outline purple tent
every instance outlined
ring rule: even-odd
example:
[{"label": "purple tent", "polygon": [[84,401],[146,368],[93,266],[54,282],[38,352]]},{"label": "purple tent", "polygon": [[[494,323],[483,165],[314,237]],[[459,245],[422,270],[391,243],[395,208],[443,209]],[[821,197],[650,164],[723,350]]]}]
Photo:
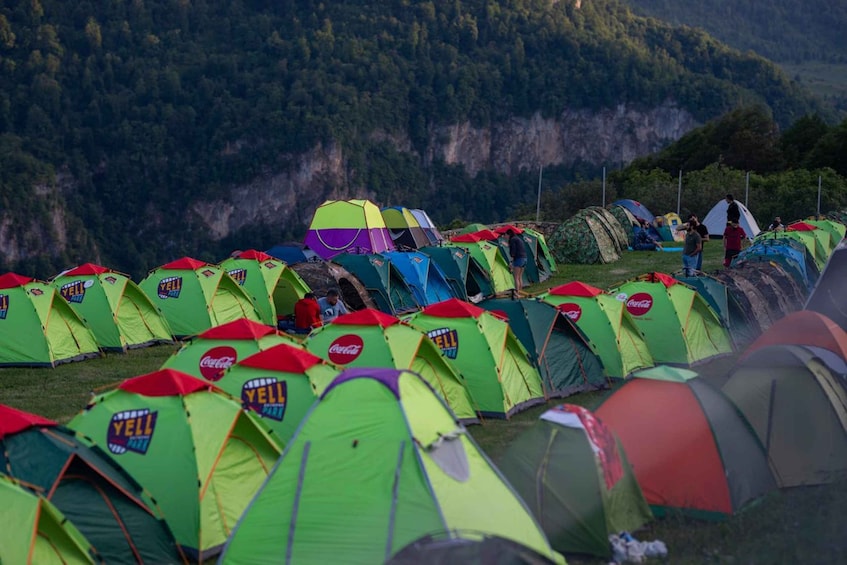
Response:
[{"label": "purple tent", "polygon": [[366,253],[375,253],[396,249],[379,208],[369,200],[357,200],[341,201],[327,200],[316,210],[304,243],[319,256],[327,260],[341,253],[361,254]]}]

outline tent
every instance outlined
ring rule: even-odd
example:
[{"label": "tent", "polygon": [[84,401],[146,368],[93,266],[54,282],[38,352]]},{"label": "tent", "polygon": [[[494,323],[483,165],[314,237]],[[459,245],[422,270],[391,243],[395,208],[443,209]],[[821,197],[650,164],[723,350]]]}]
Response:
[{"label": "tent", "polygon": [[310,225],[304,243],[323,259],[329,260],[341,253],[375,253],[395,249],[392,239],[378,207],[368,200],[351,200],[345,201],[327,200],[317,208]]},{"label": "tent", "polygon": [[95,336],[87,325],[50,284],[13,273],[0,274],[0,366],[54,366],[60,363],[76,361],[101,355]]},{"label": "tent", "polygon": [[477,232],[489,230],[489,228],[487,225],[480,223],[472,223],[465,226],[459,230],[461,234],[466,234],[477,233]]},{"label": "tent", "polygon": [[377,307],[366,288],[356,276],[337,263],[321,261],[316,262],[299,263],[291,267],[314,292],[325,295],[328,290],[332,288],[339,290],[343,301],[349,309],[354,310]]},{"label": "tent", "polygon": [[658,363],[674,363],[687,365],[732,352],[732,344],[727,331],[716,313],[696,290],[663,273],[650,273],[622,285],[609,293],[623,303],[644,336],[654,360]]},{"label": "tent", "polygon": [[670,212],[663,215],[665,227],[671,232],[671,240],[676,241],[684,241],[685,237],[685,231],[678,228],[682,228],[684,223],[678,214],[674,212]]},{"label": "tent", "polygon": [[788,225],[785,230],[787,233],[796,232],[804,232],[808,233],[814,237],[821,251],[822,255],[827,258],[839,241],[834,241],[830,231],[819,227],[811,223],[802,221],[798,221]]},{"label": "tent", "polygon": [[408,371],[366,368],[346,370],[328,387],[308,415],[268,479],[239,522],[222,555],[222,562],[234,564],[273,563],[330,563],[365,564],[382,563],[415,540],[428,535],[469,530],[513,540],[557,562],[565,563],[552,549],[528,509],[478,447],[447,406],[418,375]]},{"label": "tent", "polygon": [[836,245],[841,242],[847,232],[847,227],[842,223],[827,219],[822,219],[820,220],[805,220],[806,223],[828,232],[834,244]]},{"label": "tent", "polygon": [[465,384],[464,378],[448,361],[436,345],[423,332],[403,323],[399,319],[375,310],[368,309],[337,317],[332,324],[314,330],[305,341],[306,348],[312,353],[342,367],[373,367],[411,370],[420,375],[442,396],[456,415],[465,423],[477,423],[475,406]]},{"label": "tent", "polygon": [[824,315],[810,310],[802,310],[790,314],[781,319],[774,324],[744,351],[740,359],[746,358],[756,351],[765,347],[780,345],[802,345],[814,349],[822,349],[830,352],[847,362],[847,332]]},{"label": "tent", "polygon": [[579,406],[564,404],[544,412],[535,424],[514,440],[503,458],[498,463],[498,467],[536,516],[554,549],[561,552],[597,555],[607,560],[612,557],[609,535],[625,531],[635,531],[653,518],[620,443],[611,431],[589,411]]},{"label": "tent", "polygon": [[647,501],[659,516],[672,508],[700,518],[719,518],[736,513],[748,504],[776,487],[763,446],[740,412],[725,395],[689,370],[665,366],[658,366],[634,373],[633,379],[614,392],[595,412],[596,416],[618,436]]},{"label": "tent", "polygon": [[430,244],[436,245],[443,241],[444,238],[434,223],[425,211],[421,209],[412,209],[411,212],[413,216],[418,222],[428,239]]},{"label": "tent", "polygon": [[677,280],[695,289],[707,302],[720,319],[722,324],[728,331],[736,350],[740,350],[754,340],[762,332],[760,328],[749,299],[744,293],[733,293],[725,282],[706,274],[695,276],[688,277],[677,275],[673,275]]},{"label": "tent", "polygon": [[780,487],[823,484],[840,481],[847,477],[847,392],[837,376],[821,357],[808,347],[793,345],[774,345],[760,348],[737,363],[722,390],[735,404],[752,426],[765,448]]},{"label": "tent", "polygon": [[322,262],[323,259],[301,242],[286,242],[274,246],[264,252],[269,255],[284,262],[288,265],[292,265],[303,262]]},{"label": "tent", "polygon": [[484,417],[507,418],[518,412],[546,401],[540,375],[527,351],[511,330],[506,322],[483,309],[457,299],[451,299],[425,308],[407,319],[410,324],[426,333],[440,348],[461,374],[477,411]]},{"label": "tent", "polygon": [[152,270],[139,286],[164,314],[175,336],[179,338],[196,334],[215,326],[244,317],[259,322],[261,318],[253,300],[243,288],[220,267],[187,257],[166,264]]},{"label": "tent", "polygon": [[489,274],[475,258],[463,247],[444,245],[446,246],[432,246],[421,248],[419,251],[429,256],[441,269],[455,296],[463,300],[478,301],[484,297],[493,295],[494,293]]},{"label": "tent", "polygon": [[404,248],[409,249],[418,249],[431,243],[419,222],[410,209],[399,206],[381,208],[381,213],[386,226],[395,245],[398,249]]},{"label": "tent", "polygon": [[177,562],[183,559],[170,531],[136,482],[100,451],[99,447],[86,445],[65,428],[50,420],[0,404],[0,471],[40,492],[96,547],[101,557],[108,563],[156,563]]},{"label": "tent", "polygon": [[89,326],[99,346],[106,350],[119,351],[156,344],[173,342],[170,328],[164,316],[147,295],[126,275],[95,264],[87,263],[57,275],[51,282],[71,307]]},{"label": "tent", "polygon": [[779,263],[786,271],[794,277],[798,285],[807,290],[811,289],[819,276],[819,270],[812,257],[804,246],[795,240],[787,238],[781,239],[758,239],[749,247],[743,250],[733,259],[733,267],[752,261],[766,261]]},{"label": "tent", "polygon": [[[727,223],[727,213],[728,204],[725,199],[721,199],[715,204],[702,221],[708,230],[710,235],[710,239],[722,239]],[[741,214],[739,225],[742,227],[749,238],[755,238],[761,231],[754,217],[744,204],[736,200]]]},{"label": "tent", "polygon": [[[549,250],[546,246],[546,240],[543,240],[543,235],[538,232],[532,230],[519,228],[511,224],[508,224],[497,227],[494,231],[501,235],[506,234],[508,229],[513,229],[519,236],[524,243],[525,250],[527,255],[527,263],[524,271],[527,283],[532,284],[542,282],[548,279],[552,276],[552,269],[551,265],[555,265],[555,260],[551,263],[552,255],[549,260],[544,254],[546,250],[549,255]],[[544,241],[544,247],[541,246],[541,241]]]},{"label": "tent", "polygon": [[234,397],[240,398],[243,406],[258,414],[283,445],[288,443],[308,410],[320,394],[338,374],[338,369],[302,348],[283,343],[271,347],[243,359],[225,371],[216,385]]},{"label": "tent", "polygon": [[[573,216],[562,223],[548,240],[551,251],[557,262],[590,264],[595,263],[610,263],[620,259],[622,250],[629,244],[629,237],[611,213],[600,207],[591,207],[579,211]],[[603,211],[602,216],[599,210]]]},{"label": "tent", "polygon": [[226,271],[253,299],[263,323],[276,326],[278,318],[294,314],[294,303],[311,290],[296,271],[289,268],[281,261],[261,251],[249,250],[238,252],[220,263],[220,267]]},{"label": "tent", "polygon": [[281,449],[261,422],[231,397],[203,380],[169,369],[125,380],[117,389],[98,394],[68,425],[78,433],[107,448],[109,456],[150,494],[161,510],[178,543],[192,560],[203,561],[218,553],[236,522],[280,455]]},{"label": "tent", "polygon": [[772,240],[783,241],[787,239],[796,241],[802,244],[808,251],[819,271],[821,271],[826,263],[830,253],[826,249],[823,243],[809,231],[798,231],[771,232],[762,232],[756,239],[757,242],[761,240]]},{"label": "tent", "polygon": [[805,304],[806,309],[813,310],[825,315],[834,321],[843,329],[847,330],[847,309],[845,305],[844,280],[847,280],[847,241],[843,240],[835,249],[827,261],[826,265]]},{"label": "tent", "polygon": [[528,227],[524,227],[523,230],[525,234],[535,239],[538,251],[537,256],[537,260],[540,265],[540,269],[548,270],[551,274],[558,272],[558,267],[546,241],[546,237],[541,232]]},{"label": "tent", "polygon": [[638,201],[630,199],[622,199],[613,202],[610,206],[620,206],[628,210],[635,218],[639,218],[651,222],[655,216],[648,208]]},{"label": "tent", "polygon": [[486,270],[495,293],[503,293],[514,289],[514,278],[510,270],[509,262],[501,251],[495,240],[489,240],[474,234],[454,237],[449,245],[463,248]]},{"label": "tent", "polygon": [[345,254],[336,255],[333,260],[355,275],[367,289],[377,309],[392,315],[408,312],[417,309],[419,305],[412,290],[403,274],[391,261],[387,255],[381,254]]},{"label": "tent", "polygon": [[75,565],[100,563],[100,559],[89,543],[73,524],[66,519],[56,507],[44,498],[27,490],[18,483],[0,474],[0,505],[3,509],[3,528],[0,528],[0,562],[18,565]]},{"label": "tent", "polygon": [[514,300],[501,298],[481,301],[479,306],[505,319],[514,333],[528,352],[533,363],[539,371],[547,396],[567,396],[581,391],[594,390],[608,386],[600,359],[592,350],[582,332],[563,314],[551,304],[535,299],[522,299]]},{"label": "tent", "polygon": [[264,325],[241,317],[237,320],[212,328],[192,338],[162,364],[162,369],[174,369],[187,374],[214,382],[220,379],[222,372],[239,361],[256,353],[282,343],[299,344],[295,337],[281,332],[270,326]]},{"label": "tent", "polygon": [[461,563],[466,564],[487,564],[494,558],[499,563],[523,563],[537,565],[551,565],[555,562],[532,549],[513,540],[472,531],[455,531],[436,534],[427,534],[410,543],[385,561],[385,565],[418,565],[422,563],[443,564]]},{"label": "tent", "polygon": [[591,348],[601,361],[606,375],[615,378],[624,378],[637,369],[653,366],[654,362],[641,330],[637,327],[631,314],[626,310],[621,302],[597,288],[580,282],[576,281],[550,289],[547,293],[540,294],[539,298],[555,306],[575,324],[586,337]]},{"label": "tent", "polygon": [[618,221],[628,235],[631,234],[632,228],[640,226],[640,224],[633,213],[626,207],[614,204],[610,204],[607,208]]},{"label": "tent", "polygon": [[745,262],[736,267],[719,272],[714,275],[719,279],[728,283],[731,281],[746,294],[751,297],[758,296],[756,304],[756,313],[761,330],[765,331],[775,321],[800,308],[807,294],[798,284],[793,276],[784,270],[779,263],[761,262]]},{"label": "tent", "polygon": [[385,253],[384,256],[395,266],[407,283],[412,291],[416,303],[422,306],[443,301],[456,296],[447,280],[445,275],[438,265],[426,254],[414,251],[408,252],[395,251]]}]

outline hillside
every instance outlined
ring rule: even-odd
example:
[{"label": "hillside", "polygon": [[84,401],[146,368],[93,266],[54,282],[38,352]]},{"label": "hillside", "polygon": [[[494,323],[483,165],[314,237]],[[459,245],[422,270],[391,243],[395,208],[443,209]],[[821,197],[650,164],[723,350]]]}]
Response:
[{"label": "hillside", "polygon": [[301,235],[314,209],[325,197],[369,196],[382,203],[425,207],[441,223],[460,216],[495,222],[532,197],[532,170],[543,164],[554,178],[566,179],[604,163],[621,163],[655,150],[694,127],[740,104],[765,104],[783,127],[819,107],[809,96],[766,60],[731,50],[701,32],[635,16],[619,3],[602,0],[578,3],[520,0],[499,4],[479,0],[375,3],[294,1],[252,2],[141,0],[101,3],[34,0],[0,7],[0,265],[45,277],[72,263],[96,260],[138,276],[157,264],[185,253],[213,261],[236,246],[260,246]]}]

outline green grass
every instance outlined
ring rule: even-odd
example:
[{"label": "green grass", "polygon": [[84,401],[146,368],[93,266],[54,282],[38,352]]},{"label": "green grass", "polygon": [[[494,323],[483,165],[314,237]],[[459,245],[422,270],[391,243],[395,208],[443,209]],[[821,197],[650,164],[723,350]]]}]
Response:
[{"label": "green grass", "polygon": [[[791,489],[773,493],[741,514],[723,522],[703,522],[675,516],[655,521],[636,535],[640,540],[661,539],[667,543],[670,554],[668,562],[676,564],[725,563],[745,564],[847,563],[847,539],[843,520],[847,512],[847,483],[820,487]],[[169,346],[161,346],[60,366],[55,369],[0,368],[0,402],[65,422],[85,406],[93,390],[114,384],[126,378],[156,370],[176,348]],[[527,290],[535,294],[548,287],[577,279],[604,289],[648,271],[675,272],[681,268],[681,253],[645,252],[626,252],[621,261],[607,265],[562,265],[558,275],[542,285],[535,285]],[[611,391],[598,391],[556,400],[517,415],[509,421],[490,420],[468,429],[479,444],[496,462],[523,431],[530,427],[545,409],[560,402],[569,402],[595,409]],[[722,249],[720,241],[707,242],[703,270],[712,271],[722,268]],[[729,356],[694,368],[708,377],[719,377],[731,368],[734,358]],[[568,555],[569,563],[601,563],[603,561]]]}]

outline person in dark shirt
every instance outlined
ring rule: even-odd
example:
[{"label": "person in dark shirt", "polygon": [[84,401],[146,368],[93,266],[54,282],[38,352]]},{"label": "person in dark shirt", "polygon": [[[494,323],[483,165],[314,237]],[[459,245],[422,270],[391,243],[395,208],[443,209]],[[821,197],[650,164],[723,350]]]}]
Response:
[{"label": "person in dark shirt", "polygon": [[682,257],[683,265],[685,276],[693,276],[696,274],[699,257],[702,251],[702,241],[693,224],[689,223],[687,228]]},{"label": "person in dark shirt", "polygon": [[313,292],[307,292],[304,297],[296,302],[294,306],[295,330],[298,333],[308,333],[314,328],[322,326],[321,311],[316,296]]},{"label": "person in dark shirt", "polygon": [[509,252],[511,260],[511,269],[513,273],[515,284],[515,294],[520,295],[522,288],[522,282],[523,272],[527,263],[527,255],[525,245],[522,239],[513,228],[509,228],[506,232],[509,239]]},{"label": "person in dark shirt", "polygon": [[[701,245],[704,249],[705,242],[709,240],[709,232],[707,227],[699,221],[698,217],[694,214],[691,214],[688,219],[689,223],[694,223],[695,229],[701,238]],[[703,252],[701,251],[696,268],[698,271],[702,271]]]},{"label": "person in dark shirt", "polygon": [[636,251],[654,251],[662,248],[661,244],[653,237],[649,231],[649,227],[646,221],[642,220],[641,223],[641,228],[635,233],[633,249]]},{"label": "person in dark shirt", "polygon": [[781,221],[781,217],[777,216],[772,223],[768,226],[767,230],[770,231],[779,232],[784,231],[784,226]]},{"label": "person in dark shirt", "polygon": [[735,200],[732,194],[726,194],[726,200],[728,204],[727,211],[727,223],[731,223],[738,224],[740,221],[740,209],[738,204]]},{"label": "person in dark shirt", "polygon": [[747,236],[746,232],[736,223],[729,223],[725,229],[723,237],[725,251],[724,266],[729,268],[734,257],[740,253],[743,241]]}]

